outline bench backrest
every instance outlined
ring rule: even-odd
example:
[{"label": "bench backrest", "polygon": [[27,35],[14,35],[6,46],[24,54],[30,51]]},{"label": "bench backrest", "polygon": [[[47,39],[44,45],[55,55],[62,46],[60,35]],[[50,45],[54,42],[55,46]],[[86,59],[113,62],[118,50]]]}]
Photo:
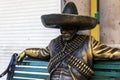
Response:
[{"label": "bench backrest", "polygon": [[49,73],[48,72],[47,65],[48,67],[48,62],[36,60],[27,59],[23,61],[21,65],[16,65],[13,78],[12,80],[47,80]]},{"label": "bench backrest", "polygon": [[[48,62],[32,60],[24,60],[22,64],[17,66],[17,64],[15,70],[15,74],[13,78],[15,78],[12,80],[22,80],[22,78],[24,79],[25,77],[25,80],[28,80],[26,79],[31,80],[29,79],[33,80],[38,79],[36,80],[40,79],[38,80],[42,79],[41,80],[47,79],[47,78],[49,74],[47,68]],[[93,67],[93,68],[95,72],[94,77],[90,80],[120,80],[120,61],[112,61],[108,60],[110,61],[106,60],[98,60],[100,61],[95,61]]]},{"label": "bench backrest", "polygon": [[91,80],[120,80],[120,61],[110,60],[96,60],[98,61],[94,61],[94,63],[93,67],[95,72],[94,76],[96,76]]}]

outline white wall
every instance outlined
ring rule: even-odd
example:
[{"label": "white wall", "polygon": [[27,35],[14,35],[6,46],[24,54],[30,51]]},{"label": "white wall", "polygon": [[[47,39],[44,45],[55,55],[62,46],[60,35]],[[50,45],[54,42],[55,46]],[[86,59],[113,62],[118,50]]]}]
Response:
[{"label": "white wall", "polygon": [[[61,6],[60,0],[0,0],[0,66],[1,64],[0,70],[0,74],[4,71],[8,64],[10,58],[13,53],[19,53],[23,51],[24,49],[34,47],[38,48],[47,46],[51,39],[54,38],[60,34],[59,31],[60,30],[53,29],[49,29],[44,27],[41,22],[40,17],[42,14],[55,13],[60,13],[61,11]],[[0,80],[5,80],[5,78],[1,78]]]},{"label": "white wall", "polygon": [[108,45],[113,46],[111,47],[116,47],[120,48],[120,0],[99,0],[100,4],[100,27],[101,25],[100,30],[100,35],[101,41]]}]

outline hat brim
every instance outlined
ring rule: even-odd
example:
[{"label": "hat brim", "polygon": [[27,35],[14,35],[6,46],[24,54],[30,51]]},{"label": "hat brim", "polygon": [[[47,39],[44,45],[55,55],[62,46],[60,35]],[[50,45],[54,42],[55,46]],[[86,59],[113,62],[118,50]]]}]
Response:
[{"label": "hat brim", "polygon": [[97,19],[93,18],[94,17],[85,16],[70,14],[50,14],[46,15],[42,15],[41,18],[43,25],[48,28],[53,28],[68,27],[77,27],[79,31],[80,30],[87,30],[92,29],[96,26],[97,22],[98,24]]}]

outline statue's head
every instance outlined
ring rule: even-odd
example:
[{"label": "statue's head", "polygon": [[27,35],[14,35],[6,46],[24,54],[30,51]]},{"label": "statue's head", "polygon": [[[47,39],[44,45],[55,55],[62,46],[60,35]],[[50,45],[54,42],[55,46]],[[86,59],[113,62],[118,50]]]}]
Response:
[{"label": "statue's head", "polygon": [[68,2],[65,6],[63,12],[60,14],[54,14],[42,15],[41,17],[42,23],[43,23],[45,27],[50,28],[56,28],[60,29],[63,39],[64,40],[71,40],[74,36],[78,30],[87,30],[92,29],[96,26],[97,22],[97,20],[95,18],[87,16],[78,15],[78,13],[77,8],[73,2]]},{"label": "statue's head", "polygon": [[[78,28],[73,25],[74,26],[70,26],[64,25],[66,26],[60,26],[60,30],[63,40],[68,41],[72,39],[78,30]],[[65,14],[69,14],[78,15],[78,12],[76,7],[74,3],[72,2],[70,2],[66,4],[62,13]]]}]

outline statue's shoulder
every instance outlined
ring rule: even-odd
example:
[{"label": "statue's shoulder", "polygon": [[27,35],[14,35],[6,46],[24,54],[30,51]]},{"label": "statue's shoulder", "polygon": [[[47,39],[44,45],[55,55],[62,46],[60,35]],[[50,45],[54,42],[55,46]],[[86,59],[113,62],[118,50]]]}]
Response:
[{"label": "statue's shoulder", "polygon": [[55,38],[51,40],[51,43],[54,43],[61,40],[62,36],[61,38],[61,35],[60,35]]},{"label": "statue's shoulder", "polygon": [[82,34],[78,34],[78,36],[83,37],[88,37],[89,39],[90,35]]},{"label": "statue's shoulder", "polygon": [[[84,39],[88,42],[90,42],[94,40],[94,37],[90,35],[82,34],[78,35],[80,36]],[[84,38],[84,37],[85,37],[86,38]]]}]

